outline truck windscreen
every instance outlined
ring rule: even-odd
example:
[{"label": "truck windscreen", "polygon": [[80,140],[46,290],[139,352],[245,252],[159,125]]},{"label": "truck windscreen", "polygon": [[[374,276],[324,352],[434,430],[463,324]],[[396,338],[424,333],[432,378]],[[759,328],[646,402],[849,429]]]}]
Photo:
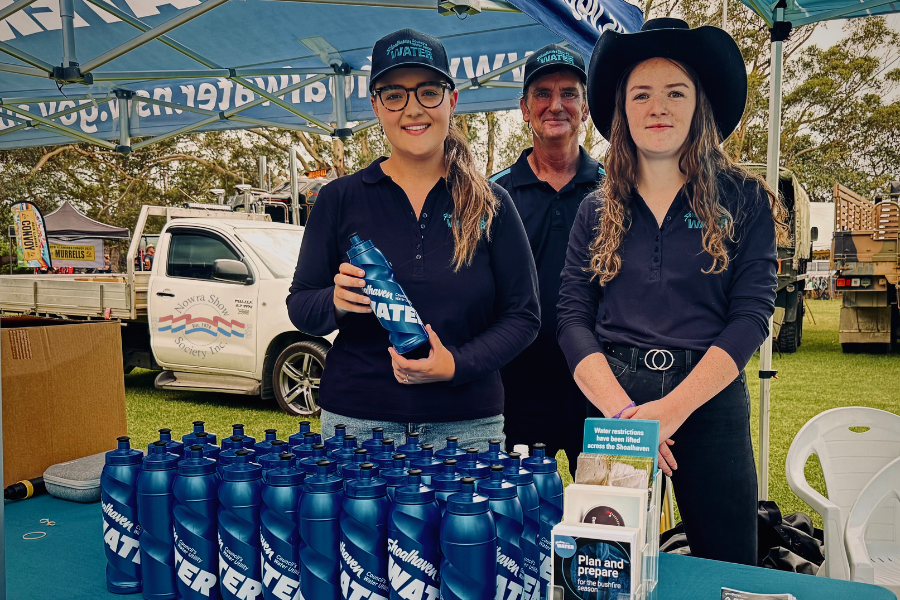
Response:
[{"label": "truck windscreen", "polygon": [[238,234],[252,249],[269,270],[274,277],[281,279],[292,278],[295,270],[301,244],[303,231],[300,227],[295,229],[239,229]]}]

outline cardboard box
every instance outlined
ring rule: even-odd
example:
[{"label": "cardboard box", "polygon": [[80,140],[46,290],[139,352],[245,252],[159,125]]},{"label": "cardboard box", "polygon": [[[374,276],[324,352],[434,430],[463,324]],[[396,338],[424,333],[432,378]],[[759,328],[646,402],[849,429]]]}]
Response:
[{"label": "cardboard box", "polygon": [[4,487],[22,479],[40,477],[48,466],[115,448],[117,436],[126,435],[127,429],[120,327],[118,322],[79,322],[29,317],[9,317],[0,319],[0,373],[2,377],[3,477]]}]

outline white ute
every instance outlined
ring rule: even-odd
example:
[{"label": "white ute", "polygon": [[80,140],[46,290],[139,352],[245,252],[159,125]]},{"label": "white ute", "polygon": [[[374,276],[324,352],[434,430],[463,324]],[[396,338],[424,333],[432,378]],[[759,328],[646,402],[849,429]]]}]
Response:
[{"label": "white ute", "polygon": [[[271,222],[268,215],[201,208],[174,208],[143,205],[127,256],[128,274],[66,275],[12,275],[0,277],[0,312],[43,315],[75,319],[116,319],[122,322],[123,365],[126,373],[136,367],[163,370],[154,382],[158,389],[193,390],[274,397],[283,410],[292,415],[318,415],[318,390],[326,355],[335,334],[322,338],[298,332],[289,319],[285,302],[294,272],[304,227]],[[151,272],[134,271],[134,262],[149,217],[165,217]]]}]

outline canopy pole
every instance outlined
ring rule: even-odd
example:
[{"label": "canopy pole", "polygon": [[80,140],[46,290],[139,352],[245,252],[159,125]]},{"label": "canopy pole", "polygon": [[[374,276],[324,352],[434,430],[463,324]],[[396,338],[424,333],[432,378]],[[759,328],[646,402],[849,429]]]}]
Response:
[{"label": "canopy pole", "polygon": [[[783,21],[785,8],[777,8],[775,21],[771,30],[771,50],[769,119],[767,161],[767,184],[778,195],[778,173],[780,158],[780,146],[782,95],[783,43],[790,33],[791,23]],[[769,440],[770,392],[771,379],[775,374],[772,368],[773,334],[773,321],[771,316],[768,321],[768,334],[760,350],[759,376],[760,380],[759,441],[758,493],[760,500],[768,500]]]},{"label": "canopy pole", "polygon": [[289,149],[290,186],[291,192],[291,204],[292,224],[299,225],[299,183],[298,162],[297,157],[298,147],[292,145]]},{"label": "canopy pole", "polygon": [[78,65],[77,61],[74,31],[74,0],[59,0],[63,48],[63,67],[72,67]]}]

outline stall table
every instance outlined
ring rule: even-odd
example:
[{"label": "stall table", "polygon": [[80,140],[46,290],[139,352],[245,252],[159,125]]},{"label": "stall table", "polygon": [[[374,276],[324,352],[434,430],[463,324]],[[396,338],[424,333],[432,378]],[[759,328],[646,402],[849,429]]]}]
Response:
[{"label": "stall table", "polygon": [[[100,507],[99,503],[81,504],[60,500],[47,495],[6,504],[7,581],[9,598],[93,600],[124,598],[107,592],[105,580],[105,563]],[[663,553],[660,558],[660,579],[657,600],[719,600],[721,586],[762,593],[792,593],[800,600],[896,600],[894,594],[880,587],[730,564]],[[28,532],[47,532],[42,539],[27,541],[21,537]],[[41,524],[41,519],[50,519],[56,526]]]}]

